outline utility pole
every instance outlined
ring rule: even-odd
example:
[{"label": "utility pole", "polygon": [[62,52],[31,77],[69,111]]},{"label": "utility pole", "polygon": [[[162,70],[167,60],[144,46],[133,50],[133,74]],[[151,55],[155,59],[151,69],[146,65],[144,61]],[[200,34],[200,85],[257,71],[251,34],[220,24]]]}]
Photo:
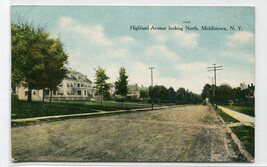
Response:
[{"label": "utility pole", "polygon": [[152,109],[153,111],[154,100],[152,96],[153,92],[152,94],[153,90],[152,92],[153,88],[153,69],[155,69],[155,67],[149,67],[149,68],[151,71],[151,98],[150,96],[152,103]]},{"label": "utility pole", "polygon": [[207,77],[212,80],[212,86],[214,84],[213,77]]},{"label": "utility pole", "polygon": [[214,73],[214,83],[215,83],[213,92],[213,96],[215,96],[216,82],[216,71],[220,70],[224,70],[221,68],[224,66],[216,66],[216,64],[213,64],[213,67],[207,67],[208,71],[209,73],[209,71],[213,71]]}]

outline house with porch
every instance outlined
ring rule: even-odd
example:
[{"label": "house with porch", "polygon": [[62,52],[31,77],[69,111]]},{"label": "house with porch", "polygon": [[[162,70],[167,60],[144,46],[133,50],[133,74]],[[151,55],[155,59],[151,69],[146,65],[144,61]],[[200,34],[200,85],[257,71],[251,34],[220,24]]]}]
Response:
[{"label": "house with porch", "polygon": [[[65,77],[62,81],[57,87],[57,89],[52,91],[46,90],[32,90],[32,100],[40,101],[43,100],[43,96],[44,94],[44,101],[48,101],[51,96],[53,101],[58,100],[88,100],[94,97],[94,89],[92,85],[92,81],[89,80],[86,75],[84,75],[81,73],[75,70],[69,69],[66,73]],[[22,87],[17,87],[16,91],[19,99],[25,99],[26,101],[28,94],[28,88]]]}]

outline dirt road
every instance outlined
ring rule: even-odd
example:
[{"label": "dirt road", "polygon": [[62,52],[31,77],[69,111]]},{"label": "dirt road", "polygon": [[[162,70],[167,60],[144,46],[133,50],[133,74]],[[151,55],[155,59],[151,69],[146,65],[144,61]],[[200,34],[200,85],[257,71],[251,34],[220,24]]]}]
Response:
[{"label": "dirt road", "polygon": [[217,161],[223,162],[230,161],[244,161],[244,159],[233,142],[225,127],[219,120],[216,113],[211,106],[185,106],[174,108],[125,114],[111,116],[68,120],[21,127],[12,128],[12,155],[15,160],[20,161],[122,161],[167,161],[171,162],[176,161],[188,161],[192,162]]}]

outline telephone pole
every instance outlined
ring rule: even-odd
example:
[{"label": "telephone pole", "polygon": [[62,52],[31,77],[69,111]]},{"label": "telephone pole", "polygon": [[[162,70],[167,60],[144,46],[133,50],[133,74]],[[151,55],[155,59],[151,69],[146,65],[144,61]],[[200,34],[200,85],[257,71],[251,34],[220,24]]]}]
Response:
[{"label": "telephone pole", "polygon": [[153,111],[154,100],[152,96],[153,92],[152,89],[153,91],[153,69],[155,69],[155,67],[149,67],[149,68],[151,71],[151,98],[150,96],[152,103],[152,109]]},{"label": "telephone pole", "polygon": [[213,64],[213,67],[207,67],[208,71],[209,73],[209,71],[213,71],[214,73],[214,83],[215,83],[213,92],[213,96],[215,96],[216,82],[216,71],[220,70],[224,70],[221,68],[224,66],[216,66],[216,64]]},{"label": "telephone pole", "polygon": [[213,77],[207,77],[212,80],[212,86],[214,84],[213,79]]}]

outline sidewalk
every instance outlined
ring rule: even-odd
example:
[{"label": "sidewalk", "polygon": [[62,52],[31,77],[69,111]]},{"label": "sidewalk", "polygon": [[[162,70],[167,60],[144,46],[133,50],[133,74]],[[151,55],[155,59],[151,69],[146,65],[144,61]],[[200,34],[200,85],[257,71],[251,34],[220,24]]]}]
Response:
[{"label": "sidewalk", "polygon": [[244,114],[241,113],[227,108],[220,106],[217,107],[223,110],[223,111],[232,117],[236,119],[242,123],[247,124],[249,124],[253,126],[254,128],[255,126],[255,118],[248,115]]}]

